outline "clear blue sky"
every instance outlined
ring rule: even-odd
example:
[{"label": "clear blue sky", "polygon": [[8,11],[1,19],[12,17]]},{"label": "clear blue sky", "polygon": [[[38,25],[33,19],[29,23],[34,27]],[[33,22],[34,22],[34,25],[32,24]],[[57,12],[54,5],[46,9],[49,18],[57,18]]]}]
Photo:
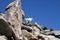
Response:
[{"label": "clear blue sky", "polygon": [[[45,26],[49,28],[52,28],[56,30],[60,30],[60,0],[22,0],[22,9],[24,10],[26,17],[30,17],[34,18],[33,22],[37,22],[39,24],[43,26]],[[5,9],[5,7],[11,2],[15,0],[0,0],[0,11],[4,13]]]}]

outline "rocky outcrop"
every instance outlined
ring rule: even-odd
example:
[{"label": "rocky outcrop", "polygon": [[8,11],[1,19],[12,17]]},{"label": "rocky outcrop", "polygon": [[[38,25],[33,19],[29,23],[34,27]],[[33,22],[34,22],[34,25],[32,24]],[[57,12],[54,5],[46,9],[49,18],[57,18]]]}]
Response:
[{"label": "rocky outcrop", "polygon": [[32,22],[31,24],[32,18],[26,18],[26,22],[23,21],[25,17],[23,10],[21,8],[20,0],[15,0],[15,1],[9,4],[6,8],[6,12],[5,13],[7,14],[0,14],[0,32],[1,36],[0,34],[0,40],[60,40],[60,31],[55,31],[52,29],[48,30],[47,28],[40,25],[36,22],[32,24]]}]

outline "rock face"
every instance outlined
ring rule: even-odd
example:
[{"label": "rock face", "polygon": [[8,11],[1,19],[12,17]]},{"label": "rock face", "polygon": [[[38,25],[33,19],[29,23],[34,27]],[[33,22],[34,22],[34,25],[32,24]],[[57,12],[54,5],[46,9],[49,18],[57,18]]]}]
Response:
[{"label": "rock face", "polygon": [[27,17],[26,22],[22,22],[24,19],[24,15],[25,17],[23,10],[21,8],[21,4],[20,0],[15,0],[15,1],[9,4],[6,8],[6,12],[5,13],[7,14],[0,14],[0,40],[60,40],[60,30],[58,31],[54,31],[53,29],[49,30],[47,28],[40,25],[36,22],[32,24],[32,22],[31,24],[32,18],[28,18]]}]

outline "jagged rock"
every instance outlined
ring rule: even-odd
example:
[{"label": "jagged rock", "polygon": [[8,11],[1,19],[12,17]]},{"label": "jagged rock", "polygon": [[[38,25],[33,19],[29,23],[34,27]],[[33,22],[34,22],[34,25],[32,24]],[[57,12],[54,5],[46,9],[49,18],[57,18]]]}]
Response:
[{"label": "jagged rock", "polygon": [[33,29],[31,28],[33,27],[22,25],[22,28],[20,29],[24,29],[30,32],[32,32]]},{"label": "jagged rock", "polygon": [[3,16],[0,16],[0,34],[3,35],[5,35],[9,40],[12,36],[14,39],[16,38],[13,30],[12,31],[12,27],[10,27],[10,26],[6,20]]},{"label": "jagged rock", "polygon": [[24,35],[28,40],[33,39],[37,39],[36,36],[35,36],[31,33],[26,30],[22,30],[23,37]]},{"label": "jagged rock", "polygon": [[10,28],[12,24],[13,26],[12,27],[13,29],[11,30],[14,30],[14,33],[17,38],[17,40],[21,38],[22,34],[21,36],[21,32],[22,20],[22,15],[23,11],[22,13],[21,8],[20,0],[15,0],[15,1],[9,4],[7,8],[9,9],[7,10],[6,11],[5,19],[11,24],[10,26]]},{"label": "jagged rock", "polygon": [[32,26],[33,30],[32,29],[32,33],[36,36],[40,34],[40,30],[35,26]]},{"label": "jagged rock", "polygon": [[60,30],[56,30],[58,31],[54,31],[52,32],[56,35],[60,35]]}]

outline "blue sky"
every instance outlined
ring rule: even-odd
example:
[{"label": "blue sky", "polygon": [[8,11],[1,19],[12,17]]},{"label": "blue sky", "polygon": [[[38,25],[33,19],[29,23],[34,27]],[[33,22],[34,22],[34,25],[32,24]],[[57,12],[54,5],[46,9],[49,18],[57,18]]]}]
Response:
[{"label": "blue sky", "polygon": [[[34,18],[33,22],[37,22],[39,24],[43,26],[45,26],[49,28],[53,28],[55,30],[60,30],[60,0],[22,0],[22,9],[23,9],[25,13],[25,17],[30,17]],[[11,2],[15,0],[0,0],[0,11],[4,13],[5,11],[6,6]]]}]

